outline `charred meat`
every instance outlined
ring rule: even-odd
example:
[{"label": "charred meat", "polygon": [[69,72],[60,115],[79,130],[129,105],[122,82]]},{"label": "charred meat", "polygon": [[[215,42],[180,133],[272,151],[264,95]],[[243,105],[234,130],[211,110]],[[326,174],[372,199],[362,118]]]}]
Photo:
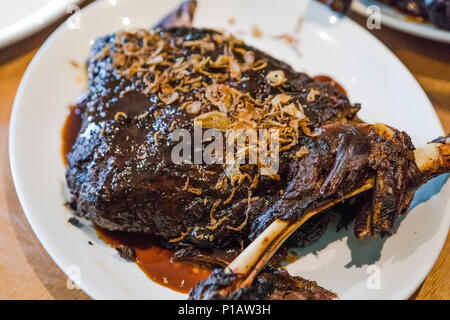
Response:
[{"label": "charred meat", "polygon": [[[234,300],[259,300],[263,299],[268,300],[331,300],[337,298],[336,294],[320,287],[313,281],[306,280],[300,277],[292,277],[286,270],[267,267],[260,273],[251,286],[244,289],[241,289],[231,295],[227,295],[225,299]],[[223,269],[215,269],[207,280],[198,284],[190,291],[189,299],[196,300],[221,300],[225,297],[219,292],[228,287],[239,278],[239,274],[228,274],[224,273]]]},{"label": "charred meat", "polygon": [[[275,203],[280,200],[282,192],[287,189],[293,166],[307,150],[306,145],[311,144],[314,130],[328,123],[355,121],[359,105],[354,105],[331,85],[315,82],[305,74],[296,72],[287,65],[237,40],[213,31],[188,28],[149,31],[141,30],[133,34],[124,32],[99,39],[94,45],[88,62],[89,91],[83,103],[85,110],[83,125],[72,151],[68,156],[67,181],[73,196],[72,205],[78,215],[86,217],[104,229],[151,234],[168,243],[190,243],[202,247],[220,248],[240,245],[242,240],[247,243],[251,225]],[[251,166],[243,167],[231,177],[224,172],[221,164],[175,164],[171,159],[171,151],[178,142],[171,139],[175,129],[185,129],[193,133],[195,120],[220,113],[227,116],[224,121],[232,128],[251,126],[267,129],[279,124],[285,141],[280,147],[280,166],[278,174],[273,176],[258,175],[258,168]]]}]

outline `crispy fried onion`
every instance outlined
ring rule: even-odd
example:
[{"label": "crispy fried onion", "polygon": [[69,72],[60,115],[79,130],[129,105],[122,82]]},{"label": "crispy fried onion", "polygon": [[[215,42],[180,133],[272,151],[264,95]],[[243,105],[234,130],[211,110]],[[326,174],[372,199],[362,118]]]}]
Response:
[{"label": "crispy fried onion", "polygon": [[220,130],[220,131],[225,132],[231,126],[231,122],[228,117],[224,113],[217,111],[213,111],[197,116],[194,120],[194,125],[197,126],[204,128],[208,128]]},{"label": "crispy fried onion", "polygon": [[227,226],[227,229],[235,231],[240,231],[244,228],[247,223],[248,219],[248,215],[250,211],[251,207],[252,199],[252,192],[250,188],[248,191],[247,205],[247,209],[245,213],[245,218],[243,222],[238,226],[237,227]]}]

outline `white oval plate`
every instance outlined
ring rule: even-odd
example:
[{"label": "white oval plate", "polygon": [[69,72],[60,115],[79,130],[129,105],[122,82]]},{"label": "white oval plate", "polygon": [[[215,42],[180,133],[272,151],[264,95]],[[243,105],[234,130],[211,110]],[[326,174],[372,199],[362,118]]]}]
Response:
[{"label": "white oval plate", "polygon": [[82,1],[80,0],[16,0],[10,1],[4,0],[0,5],[0,48],[1,48],[18,41],[48,26],[66,13],[71,14],[78,10],[79,8],[72,6]]},{"label": "white oval plate", "polygon": [[[82,64],[87,57],[91,41],[96,37],[126,27],[150,27],[177,5],[180,1],[135,0],[97,1],[81,11],[81,29],[74,30],[62,25],[42,46],[25,73],[15,100],[10,127],[10,155],[13,178],[21,204],[34,231],[51,256],[66,274],[73,275],[82,289],[93,298],[128,299],[185,299],[185,295],[167,289],[149,280],[134,263],[128,263],[119,258],[116,252],[101,241],[86,221],[82,229],[75,228],[67,223],[70,213],[63,205],[65,199],[63,194],[64,168],[61,157],[61,130],[68,112],[68,107],[85,88],[77,79],[82,71],[71,66],[69,59]],[[313,1],[285,0],[244,1],[200,0],[194,25],[231,29],[228,20],[232,16],[236,21],[232,30],[250,30],[252,25],[258,25],[266,37],[254,39],[249,32],[241,36],[244,40],[288,62],[298,70],[304,70],[312,75],[328,74],[344,85],[353,101],[360,101],[363,106],[361,115],[364,120],[383,122],[407,131],[418,147],[443,133],[440,123],[428,99],[414,78],[392,53],[366,31],[347,18],[339,19],[326,7]],[[356,243],[351,231],[336,233],[331,231],[318,243],[300,252],[302,258],[288,267],[292,272],[318,281],[321,285],[336,291],[342,299],[404,299],[409,297],[424,279],[438,256],[448,231],[450,216],[448,201],[450,190],[448,183],[438,195],[416,206],[400,226],[397,234],[384,241],[372,240]],[[299,34],[301,57],[289,46],[271,36],[293,31],[301,15],[305,18]],[[380,268],[381,286],[378,290],[365,284],[370,278],[366,268],[373,263]],[[431,186],[442,186],[442,179]],[[424,191],[433,191],[429,186]],[[94,242],[93,246],[88,245],[88,241]],[[310,249],[317,249],[316,255]]]},{"label": "white oval plate", "polygon": [[351,7],[354,11],[366,17],[370,15],[368,11],[368,7],[374,5],[378,6],[380,8],[381,18],[381,23],[403,32],[404,32],[421,37],[444,42],[450,43],[450,31],[439,28],[429,23],[422,23],[409,20],[407,16],[395,9],[376,1],[370,0],[354,0]]}]

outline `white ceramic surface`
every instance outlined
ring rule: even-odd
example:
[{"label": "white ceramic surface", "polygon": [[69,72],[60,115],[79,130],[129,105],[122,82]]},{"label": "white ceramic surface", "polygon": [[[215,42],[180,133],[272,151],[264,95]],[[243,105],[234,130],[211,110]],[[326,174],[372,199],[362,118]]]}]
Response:
[{"label": "white ceramic surface", "polygon": [[356,12],[367,17],[373,12],[368,11],[368,7],[375,5],[380,8],[381,18],[381,24],[384,24],[398,30],[421,37],[443,42],[450,43],[450,31],[439,28],[429,23],[423,23],[412,21],[404,14],[388,6],[373,0],[354,0],[352,3],[352,9]]},{"label": "white ceramic surface", "polygon": [[[62,25],[42,46],[25,73],[15,100],[10,127],[10,158],[13,177],[20,202],[33,229],[48,252],[65,273],[79,276],[79,286],[93,298],[130,299],[185,299],[186,295],[174,292],[150,281],[136,265],[121,260],[115,251],[100,241],[88,223],[79,230],[66,222],[71,213],[63,205],[64,168],[61,157],[61,131],[69,107],[83,90],[84,85],[79,81],[82,71],[73,67],[68,61],[73,60],[82,65],[87,57],[91,41],[96,37],[122,28],[151,26],[178,4],[179,0],[111,0],[95,2],[81,11],[81,29],[74,30]],[[303,70],[312,75],[325,74],[332,76],[346,88],[352,101],[362,102],[361,118],[371,122],[383,122],[408,132],[418,147],[444,132],[428,99],[414,78],[392,53],[366,31],[347,18],[337,18],[329,9],[314,1],[304,0],[253,1],[235,0],[200,0],[194,25],[233,30],[249,43],[291,64],[296,70]],[[300,259],[288,267],[291,272],[317,281],[322,285],[337,292],[341,299],[407,299],[421,283],[434,263],[441,249],[449,228],[450,212],[448,201],[450,190],[449,183],[439,193],[427,201],[422,201],[445,181],[441,178],[420,189],[414,208],[400,225],[397,233],[386,240],[369,240],[357,243],[351,230],[336,233],[331,229],[318,243],[299,251]],[[287,44],[271,36],[292,32],[301,16],[305,19],[299,33],[301,56]],[[367,283],[373,271],[371,265],[380,267],[381,285],[379,289],[368,288]],[[261,38],[254,38],[249,31],[253,25],[258,25],[265,35]],[[228,21],[231,16],[237,21],[231,27]]]},{"label": "white ceramic surface", "polygon": [[78,10],[74,5],[81,2],[81,0],[0,0],[0,48],[18,41],[44,28],[66,13],[71,14]]}]

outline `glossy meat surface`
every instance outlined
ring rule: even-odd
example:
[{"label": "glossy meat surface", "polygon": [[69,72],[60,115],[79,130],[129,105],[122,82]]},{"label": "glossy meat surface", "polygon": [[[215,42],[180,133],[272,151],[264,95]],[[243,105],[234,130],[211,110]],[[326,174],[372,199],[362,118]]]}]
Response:
[{"label": "glossy meat surface", "polygon": [[[68,156],[67,181],[73,196],[72,204],[78,214],[87,217],[105,229],[151,234],[168,241],[182,237],[182,241],[206,247],[240,246],[241,241],[247,241],[250,228],[254,221],[280,198],[280,190],[284,190],[288,185],[287,175],[290,170],[291,156],[297,152],[300,144],[281,154],[279,176],[278,181],[262,175],[256,188],[252,191],[253,202],[245,225],[239,230],[234,230],[243,224],[246,216],[249,180],[245,179],[234,192],[233,199],[227,205],[223,204],[234,191],[231,182],[217,189],[218,181],[225,176],[221,165],[174,164],[171,160],[171,150],[178,143],[171,140],[172,127],[188,129],[192,133],[194,116],[180,109],[182,99],[196,101],[198,96],[205,93],[205,87],[192,89],[186,92],[178,90],[179,98],[172,103],[166,103],[160,92],[149,92],[146,83],[155,77],[152,73],[144,75],[138,72],[130,76],[118,71],[120,67],[115,62],[114,50],[120,37],[127,36],[138,43],[132,35],[121,34],[107,36],[95,42],[88,62],[89,90],[83,103],[85,107],[84,123],[72,151]],[[288,65],[242,43],[235,41],[234,46],[254,53],[253,61],[262,61],[266,66],[259,70],[244,70],[239,79],[230,77],[221,83],[234,88],[258,101],[266,101],[283,92],[302,105],[309,122],[308,129],[313,130],[327,123],[353,120],[360,106],[349,103],[347,98],[330,85],[315,82],[305,74],[293,71]],[[226,44],[215,43],[214,51],[197,47],[183,47],[183,43],[211,37],[216,33],[212,31],[184,28],[173,28],[148,37],[157,45],[164,39],[164,50],[176,58],[195,54],[215,60],[226,50]],[[271,70],[283,70],[287,80],[281,87],[274,87],[267,84],[266,77]],[[218,199],[223,203],[214,211],[215,219],[225,221],[215,228],[209,228],[211,208]],[[213,78],[190,69],[190,78],[202,77],[204,85],[213,85]],[[201,195],[183,190],[189,177],[189,187],[202,189]],[[243,56],[235,52],[235,57],[241,64],[245,63]],[[163,73],[168,67],[159,64],[158,70]],[[218,69],[210,67],[204,70],[212,73]],[[174,88],[180,80],[174,80],[170,83]],[[305,143],[313,138],[304,136]],[[212,104],[205,108],[216,109]]]}]

